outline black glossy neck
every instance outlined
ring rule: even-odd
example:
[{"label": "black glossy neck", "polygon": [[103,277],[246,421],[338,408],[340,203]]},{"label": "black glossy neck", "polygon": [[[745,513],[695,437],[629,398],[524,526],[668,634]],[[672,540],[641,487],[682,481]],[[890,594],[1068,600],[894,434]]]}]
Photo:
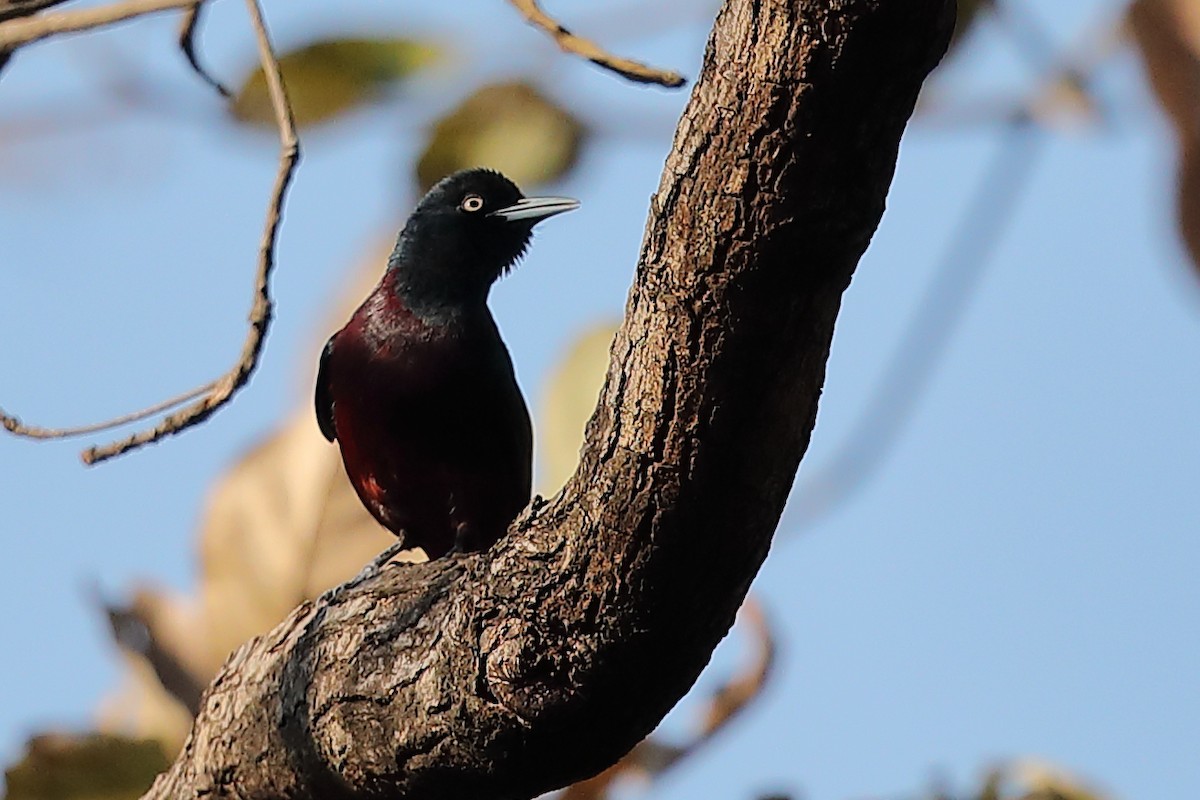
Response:
[{"label": "black glossy neck", "polygon": [[493,280],[478,264],[473,249],[459,246],[438,248],[405,230],[401,235],[388,261],[392,288],[411,310],[421,313],[444,311],[461,311],[485,307]]}]

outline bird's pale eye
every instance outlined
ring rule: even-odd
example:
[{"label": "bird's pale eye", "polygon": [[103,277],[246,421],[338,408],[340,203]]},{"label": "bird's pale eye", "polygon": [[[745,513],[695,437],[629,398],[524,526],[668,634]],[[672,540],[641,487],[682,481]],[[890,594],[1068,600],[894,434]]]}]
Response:
[{"label": "bird's pale eye", "polygon": [[483,208],[484,204],[483,198],[475,194],[468,194],[462,201],[460,205],[461,209],[468,212],[478,212]]}]

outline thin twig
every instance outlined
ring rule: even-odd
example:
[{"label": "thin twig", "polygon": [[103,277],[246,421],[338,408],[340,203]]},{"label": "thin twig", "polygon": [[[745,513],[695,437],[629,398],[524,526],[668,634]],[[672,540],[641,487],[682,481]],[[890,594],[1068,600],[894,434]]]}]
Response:
[{"label": "thin twig", "polygon": [[640,62],[611,55],[591,40],[574,35],[542,10],[536,0],[508,0],[531,24],[547,32],[562,50],[585,58],[634,82],[657,84],[672,88],[683,86],[685,78],[677,72],[658,69]]},{"label": "thin twig", "polygon": [[57,12],[10,20],[0,23],[0,50],[9,50],[56,35],[78,32],[98,27],[110,25],[137,17],[169,10],[189,7],[197,0],[125,0],[111,5],[68,12]]},{"label": "thin twig", "polygon": [[[274,265],[274,253],[284,197],[299,158],[299,149],[291,110],[282,81],[277,60],[269,40],[259,7],[254,0],[248,0],[251,21],[258,39],[260,57],[279,127],[281,144],[280,165],[267,214],[267,219],[260,247],[254,301],[250,315],[250,328],[238,363],[220,379],[154,406],[113,420],[69,429],[53,429],[27,425],[0,409],[0,424],[11,433],[32,438],[60,438],[105,430],[152,416],[199,397],[198,401],[166,417],[155,427],[108,445],[89,448],[80,455],[86,464],[93,464],[181,431],[202,421],[230,400],[246,383],[257,366],[272,313],[272,303],[269,291],[269,277]],[[0,24],[0,50],[10,49],[58,34],[83,30],[171,8],[186,8],[193,13],[197,5],[196,0],[129,0],[122,4],[68,13],[48,14],[40,17],[13,20]],[[181,45],[187,54],[195,23],[194,14],[181,33]]]},{"label": "thin twig", "polygon": [[247,0],[248,10],[257,39],[261,65],[266,79],[280,134],[281,150],[279,167],[267,212],[267,217],[260,245],[253,306],[249,316],[250,327],[239,360],[229,372],[216,381],[214,389],[199,401],[167,417],[157,426],[108,445],[90,448],[82,453],[83,462],[91,465],[184,430],[201,422],[230,401],[233,395],[245,385],[257,367],[272,314],[269,279],[274,266],[274,255],[284,199],[300,155],[293,117],[276,56],[270,41],[257,0]]},{"label": "thin twig", "polygon": [[213,390],[216,386],[216,382],[211,382],[144,409],[102,422],[69,428],[48,428],[23,424],[18,417],[11,415],[0,409],[0,423],[10,434],[35,439],[53,439],[66,438],[105,431],[147,418],[167,411]]},{"label": "thin twig", "polygon": [[204,4],[201,0],[197,0],[185,11],[181,20],[178,43],[188,63],[196,74],[217,91],[222,97],[227,98],[232,96],[230,90],[226,87],[200,64],[196,49],[196,38]]}]

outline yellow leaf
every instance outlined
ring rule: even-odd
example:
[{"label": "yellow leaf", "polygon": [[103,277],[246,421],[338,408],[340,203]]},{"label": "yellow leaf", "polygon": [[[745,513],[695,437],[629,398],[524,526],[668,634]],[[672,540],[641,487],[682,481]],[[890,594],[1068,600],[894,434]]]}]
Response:
[{"label": "yellow leaf", "polygon": [[1082,779],[1057,765],[1034,758],[1023,758],[1011,764],[1007,770],[1028,797],[1058,800],[1105,800],[1105,796],[1086,784]]},{"label": "yellow leaf", "polygon": [[116,695],[105,700],[97,714],[101,731],[158,741],[165,752],[174,754],[182,744],[190,727],[191,715],[188,705],[196,705],[201,692],[222,661],[209,645],[197,604],[189,598],[158,588],[142,587],[135,590],[132,602],[125,608],[107,608],[111,621],[115,617],[126,625],[145,626],[127,637],[114,630],[114,636],[129,669],[123,686]]},{"label": "yellow leaf", "polygon": [[[312,401],[313,385],[320,352],[328,336],[345,321],[378,279],[391,244],[376,244],[348,282],[348,291],[301,361],[305,368],[299,408],[287,422],[241,459],[214,487],[200,532],[201,611],[212,647],[221,659],[250,637],[270,629],[298,604],[354,576],[370,559],[395,542],[393,535],[377,523],[364,508],[347,479],[337,445],[326,441],[318,430]],[[402,555],[399,560],[424,560],[417,551]]]},{"label": "yellow leaf", "polygon": [[[318,356],[326,337],[349,316],[378,277],[391,244],[374,246],[332,318],[312,341],[303,361],[305,374],[299,407],[286,423],[237,461],[214,485],[200,527],[200,596],[193,601],[150,589],[139,590],[129,610],[145,624],[152,642],[206,686],[231,651],[250,638],[270,629],[297,605],[354,576],[369,561],[396,540],[367,513],[346,478],[337,446],[326,441],[318,431],[311,397]],[[172,753],[179,746],[191,720],[177,700],[163,688],[148,659],[125,649],[124,655],[135,667],[120,694],[102,704],[101,725],[107,730],[153,737]],[[421,551],[409,551],[396,560],[423,561]]]},{"label": "yellow leaf", "polygon": [[119,688],[102,700],[96,714],[97,728],[107,734],[154,740],[164,752],[173,756],[179,751],[191,727],[192,717],[188,710],[164,689],[150,664],[143,658],[127,651],[122,651],[122,660],[127,668]]},{"label": "yellow leaf", "polygon": [[480,166],[496,169],[524,187],[561,178],[574,165],[585,134],[582,124],[568,112],[540,93],[534,86],[521,82],[491,84],[476,91],[436,124],[417,165],[417,180],[423,192],[443,177],[461,169]]},{"label": "yellow leaf", "polygon": [[550,496],[558,492],[575,470],[584,439],[585,427],[596,405],[608,366],[610,344],[620,321],[608,321],[591,326],[577,337],[552,372],[543,393],[537,428],[537,437],[540,461],[538,481],[541,495]]}]

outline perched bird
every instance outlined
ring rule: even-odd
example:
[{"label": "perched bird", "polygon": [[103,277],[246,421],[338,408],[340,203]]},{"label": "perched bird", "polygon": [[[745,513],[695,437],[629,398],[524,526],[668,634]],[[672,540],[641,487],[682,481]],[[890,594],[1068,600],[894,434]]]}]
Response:
[{"label": "perched bird", "polygon": [[528,411],[515,379],[512,362],[487,305],[490,288],[526,251],[534,225],[543,219],[579,207],[576,200],[554,197],[525,198],[515,184],[495,171],[476,169],[455,173],[435,185],[419,203],[402,230],[381,281],[340,331],[330,338],[321,356],[315,393],[316,416],[325,438],[338,442],[348,476],[365,507],[407,547],[421,547],[429,557],[486,547],[498,539],[531,497],[532,432]]}]

